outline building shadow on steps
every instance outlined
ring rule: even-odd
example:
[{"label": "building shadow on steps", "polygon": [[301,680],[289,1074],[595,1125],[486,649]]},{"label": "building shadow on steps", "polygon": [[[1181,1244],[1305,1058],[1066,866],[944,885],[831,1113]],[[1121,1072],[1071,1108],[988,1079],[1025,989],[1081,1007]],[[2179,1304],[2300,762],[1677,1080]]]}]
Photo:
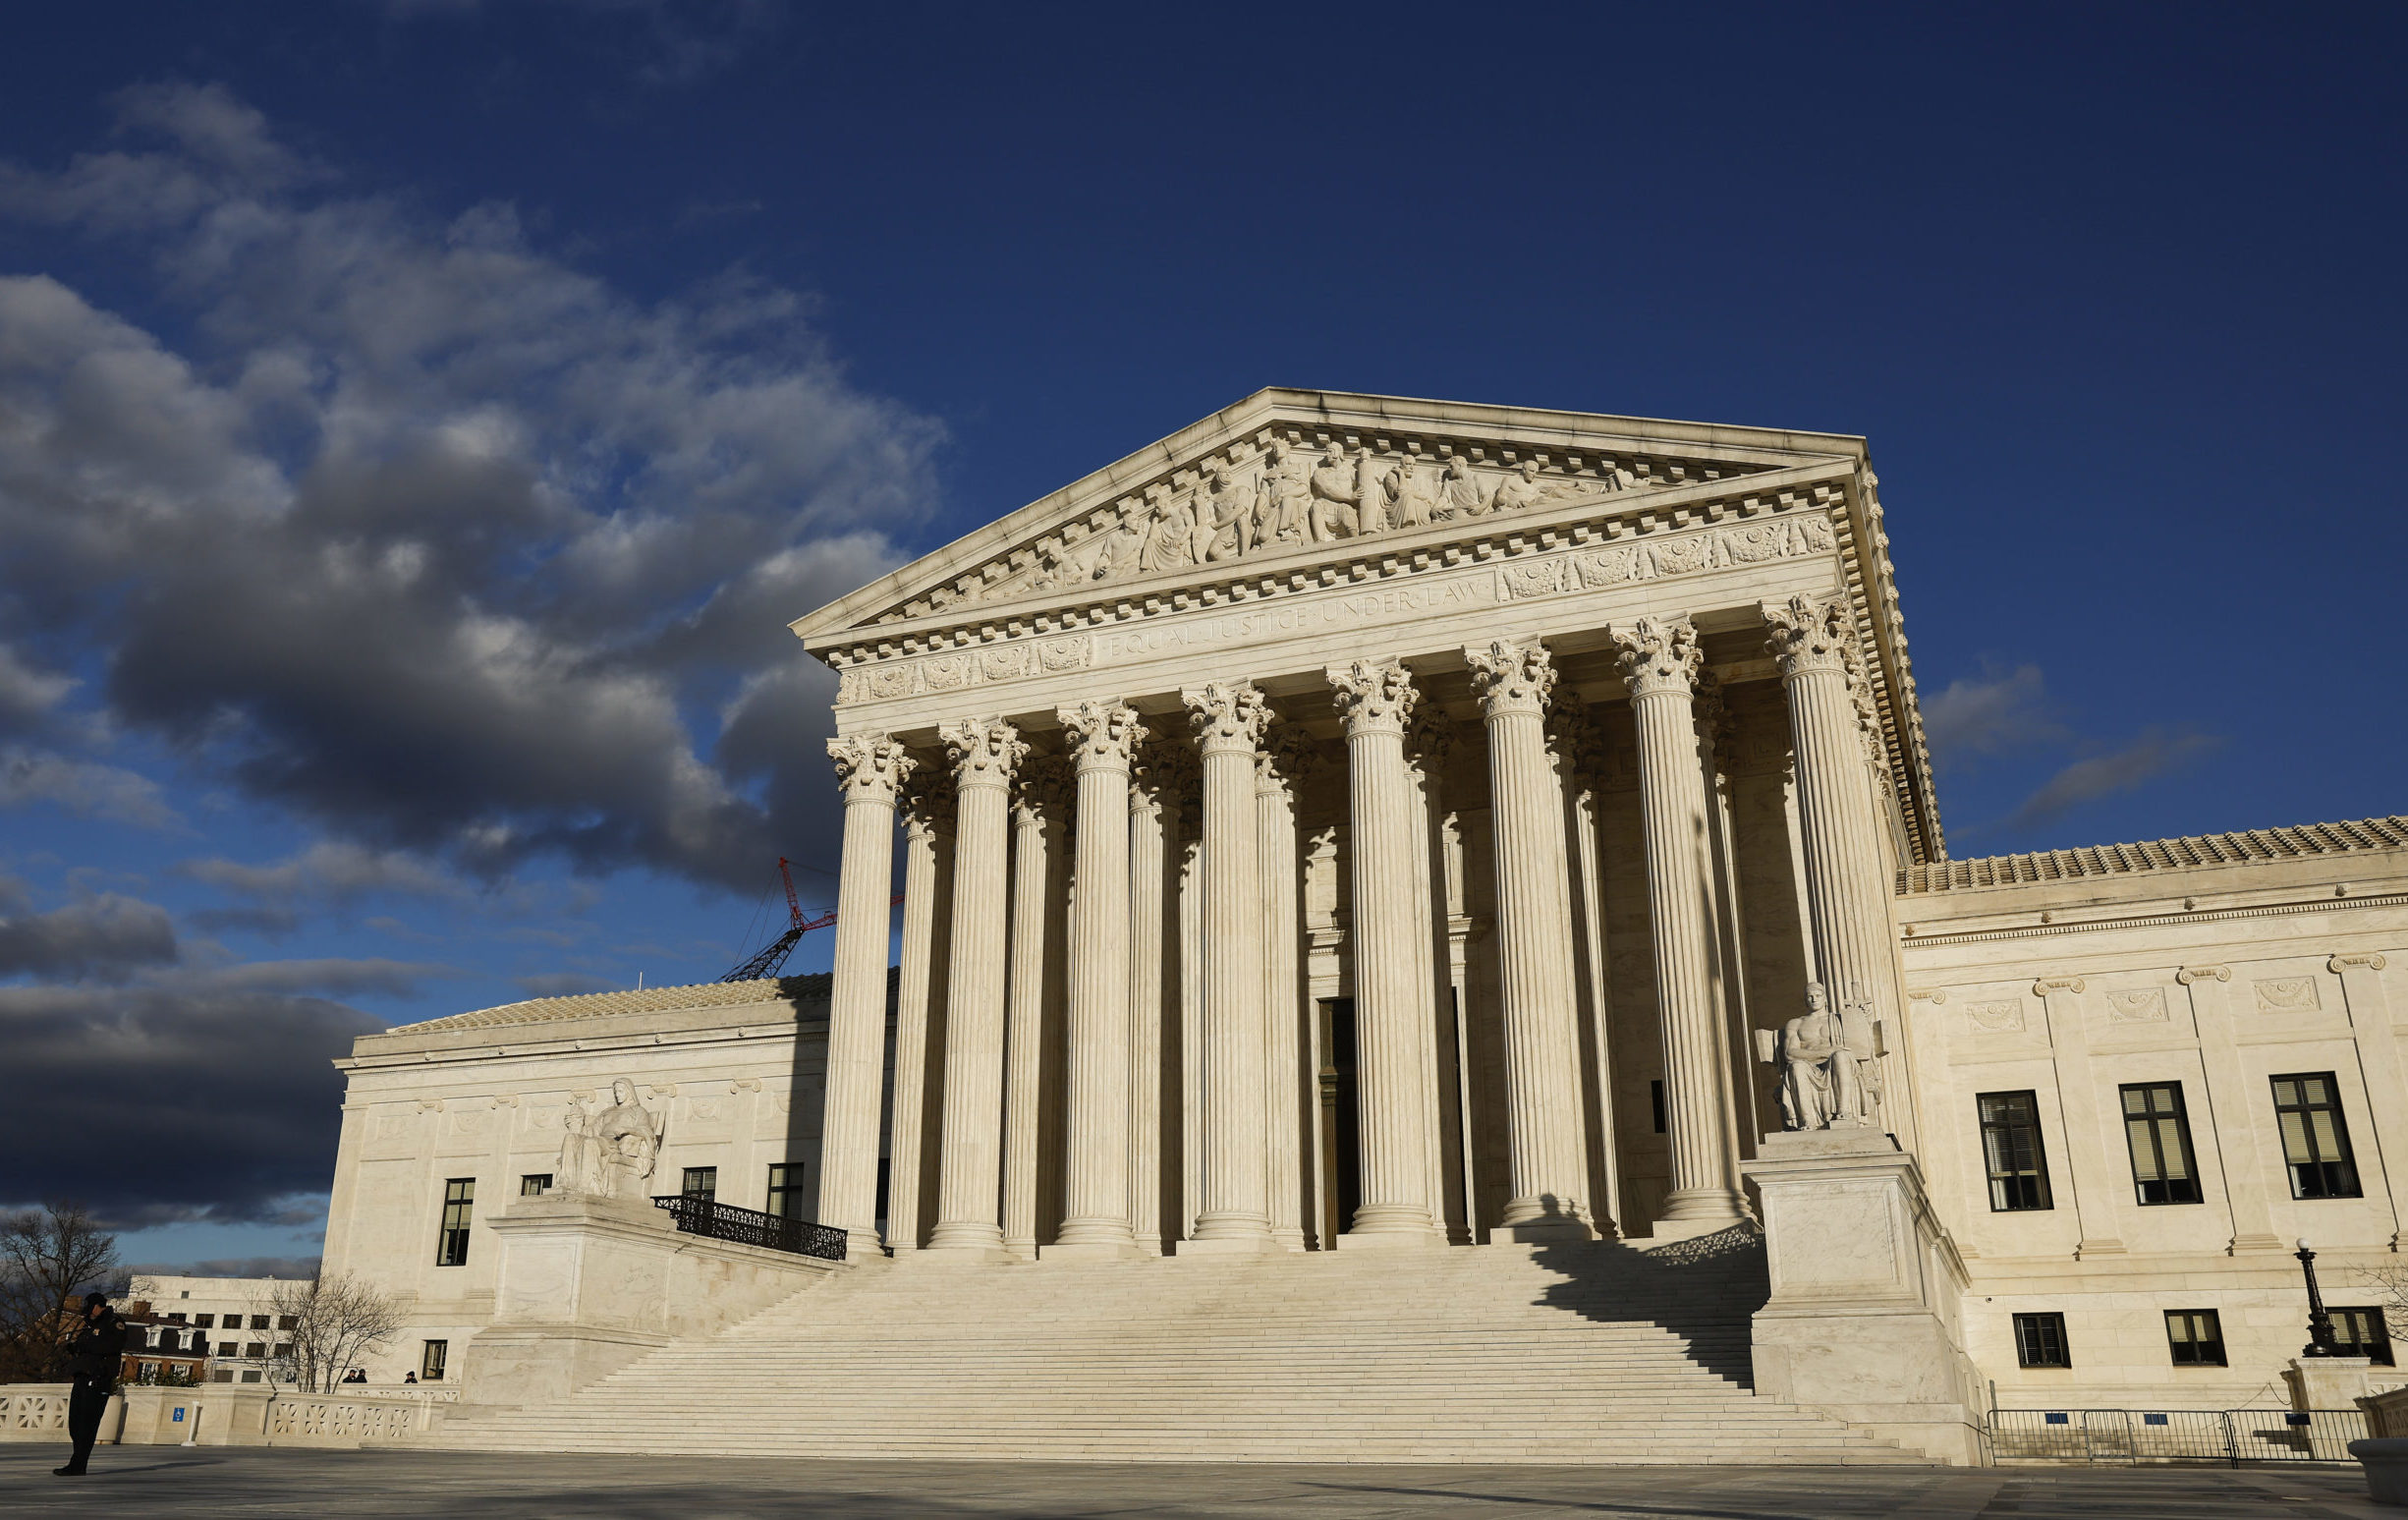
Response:
[{"label": "building shadow on steps", "polygon": [[1588,1242],[1534,1245],[1532,1261],[1560,1276],[1534,1302],[1566,1311],[1597,1323],[1647,1323],[1662,1326],[1687,1342],[1691,1359],[1706,1370],[1752,1390],[1751,1317],[1770,1296],[1764,1237],[1757,1225],[1747,1224],[1644,1251],[1620,1242]]}]

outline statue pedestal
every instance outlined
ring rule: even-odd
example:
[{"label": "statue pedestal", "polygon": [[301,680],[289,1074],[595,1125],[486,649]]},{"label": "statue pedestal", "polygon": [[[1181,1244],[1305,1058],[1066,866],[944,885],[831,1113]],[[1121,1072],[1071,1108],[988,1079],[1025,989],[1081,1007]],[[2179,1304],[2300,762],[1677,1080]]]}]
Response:
[{"label": "statue pedestal", "polygon": [[554,1194],[521,1199],[487,1224],[500,1242],[493,1324],[469,1341],[461,1365],[465,1399],[477,1404],[538,1403],[567,1396],[674,1339],[706,1337],[842,1270],[846,1264],[679,1232],[671,1215],[648,1200]]},{"label": "statue pedestal", "polygon": [[478,1403],[532,1403],[564,1397],[670,1340],[666,1318],[670,1260],[677,1246],[673,1219],[647,1200],[624,1200],[583,1195],[545,1195],[519,1200],[488,1223],[500,1247],[493,1325],[472,1338],[462,1370],[464,1397]]},{"label": "statue pedestal", "polygon": [[1916,1159],[1880,1131],[1859,1128],[1771,1134],[1744,1169],[1761,1190],[1771,1294],[1752,1322],[1755,1390],[1764,1398],[1814,1407],[1951,1464],[1980,1462],[1980,1379],[1959,1335],[1960,1297],[1969,1279],[1954,1246],[1930,1207]]},{"label": "statue pedestal", "polygon": [[2294,1357],[2282,1375],[2290,1393],[2295,1411],[2327,1410],[2349,1411],[2359,1408],[2357,1400],[2369,1394],[2368,1378],[2372,1362],[2368,1357]]}]

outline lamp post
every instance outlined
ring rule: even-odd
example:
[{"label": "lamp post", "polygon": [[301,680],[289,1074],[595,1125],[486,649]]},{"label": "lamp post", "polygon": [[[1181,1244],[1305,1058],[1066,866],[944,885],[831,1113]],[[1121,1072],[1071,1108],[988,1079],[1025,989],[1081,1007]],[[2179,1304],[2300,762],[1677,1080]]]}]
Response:
[{"label": "lamp post", "polygon": [[2301,1353],[2307,1357],[2331,1357],[2339,1354],[2336,1348],[2330,1319],[2322,1299],[2314,1267],[2315,1254],[2306,1238],[2297,1240],[2296,1258],[2302,1265],[2310,1308],[2309,1326],[2311,1340]]}]

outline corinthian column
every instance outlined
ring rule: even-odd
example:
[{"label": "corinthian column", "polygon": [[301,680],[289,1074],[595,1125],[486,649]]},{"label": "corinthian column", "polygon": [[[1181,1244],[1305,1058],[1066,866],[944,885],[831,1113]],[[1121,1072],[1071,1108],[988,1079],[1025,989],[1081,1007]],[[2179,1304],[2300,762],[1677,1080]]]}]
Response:
[{"label": "corinthian column", "polygon": [[1665,1111],[1671,1178],[1658,1220],[1680,1223],[1684,1232],[1745,1216],[1733,1187],[1712,964],[1713,938],[1708,904],[1708,825],[1693,689],[1703,657],[1695,630],[1687,617],[1646,618],[1610,630],[1636,719],[1651,918],[1664,1063]]},{"label": "corinthian column", "polygon": [[1460,1155],[1458,1106],[1441,1053],[1454,1049],[1451,969],[1446,952],[1445,873],[1439,851],[1443,813],[1443,775],[1453,741],[1452,721],[1434,708],[1422,708],[1409,723],[1404,752],[1412,802],[1407,811],[1414,867],[1411,904],[1417,980],[1426,990],[1420,1029],[1425,1177],[1433,1231],[1451,1241],[1459,1231],[1467,1244],[1469,1223],[1451,1218],[1448,1156]]},{"label": "corinthian column", "polygon": [[915,776],[905,816],[905,878],[889,1159],[888,1245],[899,1257],[920,1247],[923,1197],[933,1193],[930,1165],[938,1147],[932,1144],[926,1095],[932,1053],[942,1056],[944,960],[948,955],[954,798],[949,774]]},{"label": "corinthian column", "polygon": [[1284,729],[1259,759],[1256,794],[1259,863],[1262,880],[1260,906],[1263,925],[1263,999],[1266,1060],[1264,1117],[1268,1151],[1267,1195],[1272,1237],[1282,1251],[1305,1250],[1302,1138],[1307,1115],[1305,1001],[1301,991],[1299,958],[1301,932],[1295,790],[1314,755],[1309,739],[1292,729]]},{"label": "corinthian column", "polygon": [[1026,758],[1016,772],[1011,808],[1014,838],[1005,1064],[1002,1220],[1005,1250],[1017,1260],[1036,1260],[1041,1172],[1042,1098],[1046,1086],[1053,999],[1048,997],[1048,969],[1058,952],[1060,886],[1064,872],[1060,837],[1067,791],[1067,766],[1058,756],[1036,755]]},{"label": "corinthian column", "polygon": [[938,1219],[928,1251],[983,1262],[1004,1259],[998,1214],[1004,1035],[1009,789],[1014,774],[1028,748],[1011,725],[994,717],[940,728],[954,771],[958,799]]},{"label": "corinthian column", "polygon": [[1427,930],[1413,916],[1417,871],[1411,813],[1419,805],[1404,758],[1404,731],[1418,698],[1409,673],[1398,662],[1361,660],[1326,671],[1343,723],[1349,753],[1352,874],[1352,939],[1359,1081],[1360,1207],[1339,1247],[1424,1247],[1443,1244],[1432,1228],[1424,1081],[1425,1028],[1430,1018],[1428,986],[1415,940]]},{"label": "corinthian column", "polygon": [[[1788,698],[1812,940],[1820,979],[1842,1005],[1859,996],[1868,1000],[1872,1014],[1898,1031],[1900,999],[1888,912],[1890,873],[1869,767],[1867,728],[1858,704],[1858,646],[1845,597],[1817,598],[1801,593],[1783,602],[1763,603],[1770,649],[1780,667]],[[1903,1083],[1884,1081],[1885,1094],[1899,1110],[1876,1115],[1875,1121],[1912,1143],[1902,1102]],[[1874,1053],[1869,1030],[1861,1053]]]},{"label": "corinthian column", "polygon": [[851,1256],[874,1255],[879,1245],[875,1219],[879,1126],[886,1011],[886,954],[897,794],[914,765],[901,745],[883,736],[855,736],[827,741],[846,804],[827,1046],[818,1210],[820,1222],[847,1229]]},{"label": "corinthian column", "polygon": [[1180,979],[1175,898],[1179,777],[1186,751],[1168,748],[1158,739],[1142,747],[1132,765],[1129,801],[1130,856],[1129,882],[1130,1138],[1128,1167],[1131,1220],[1141,1255],[1162,1255],[1163,1215],[1162,1101],[1168,1075],[1163,1039],[1165,1008],[1174,1007]]},{"label": "corinthian column", "polygon": [[1508,1087],[1508,1124],[1512,1193],[1491,1240],[1594,1239],[1584,1179],[1579,1049],[1562,809],[1544,734],[1544,711],[1556,678],[1548,652],[1538,640],[1498,641],[1465,649],[1488,737],[1499,950]]},{"label": "corinthian column", "polygon": [[1267,1205],[1267,1138],[1263,1121],[1265,1056],[1263,1036],[1261,917],[1254,793],[1257,751],[1271,717],[1260,694],[1248,682],[1233,682],[1183,691],[1182,697],[1199,739],[1203,770],[1203,1088],[1204,1099],[1203,1208],[1187,1249],[1204,1253],[1272,1251]]},{"label": "corinthian column", "polygon": [[1132,749],[1146,734],[1136,709],[1116,703],[1091,702],[1057,710],[1075,760],[1077,793],[1076,863],[1077,897],[1071,924],[1064,1220],[1049,1257],[1116,1259],[1138,1255],[1131,1218],[1130,831]]}]

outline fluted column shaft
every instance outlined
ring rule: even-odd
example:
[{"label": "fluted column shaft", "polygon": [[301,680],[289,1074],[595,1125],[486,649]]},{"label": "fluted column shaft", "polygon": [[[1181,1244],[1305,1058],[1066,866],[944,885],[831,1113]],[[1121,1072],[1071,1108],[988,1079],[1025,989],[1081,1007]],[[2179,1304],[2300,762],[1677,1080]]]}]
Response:
[{"label": "fluted column shaft", "polygon": [[846,1229],[855,1255],[877,1251],[876,1177],[886,1021],[886,955],[897,795],[914,764],[902,746],[883,736],[854,736],[828,741],[828,752],[838,771],[845,807],[827,1048],[818,1206],[819,1222]]},{"label": "fluted column shaft", "polygon": [[1005,1068],[1002,1221],[1005,1249],[1018,1260],[1034,1260],[1036,1253],[1040,1173],[1041,1107],[1046,1061],[1053,1042],[1049,1038],[1048,968],[1056,947],[1048,943],[1057,929],[1062,762],[1052,756],[1032,756],[1019,766],[1011,812],[1013,831]]},{"label": "fluted column shaft", "polygon": [[915,789],[906,824],[905,881],[889,1156],[888,1245],[898,1256],[920,1247],[926,1107],[931,1027],[942,1017],[937,962],[946,952],[945,921],[949,919],[953,804],[949,780],[925,780]]},{"label": "fluted column shaft", "polygon": [[1409,725],[1405,746],[1407,777],[1412,792],[1407,816],[1414,873],[1408,911],[1414,926],[1415,977],[1425,989],[1423,1015],[1418,1021],[1422,1073],[1419,1087],[1426,1156],[1425,1177],[1432,1231],[1442,1239],[1448,1236],[1446,1110],[1453,1106],[1452,1096],[1441,1079],[1439,1024],[1451,1020],[1451,984],[1441,969],[1440,941],[1445,887],[1441,869],[1434,860],[1443,760],[1449,741],[1442,719],[1426,710]]},{"label": "fluted column shaft", "polygon": [[1537,640],[1497,641],[1465,649],[1488,739],[1500,971],[1507,1065],[1511,1194],[1491,1239],[1592,1238],[1582,1144],[1578,1024],[1570,939],[1563,816],[1544,734],[1544,711],[1556,677],[1549,654]]},{"label": "fluted column shaft", "polygon": [[957,821],[938,1219],[928,1250],[991,1260],[1002,1257],[1002,1233],[998,1216],[1004,1042],[1009,803],[1010,781],[1027,748],[1010,724],[991,718],[940,728],[956,777]]},{"label": "fluted column shaft", "polygon": [[1256,801],[1263,941],[1263,1001],[1266,1055],[1263,1115],[1267,1145],[1267,1199],[1272,1238],[1282,1251],[1304,1250],[1302,1134],[1305,1115],[1303,1010],[1299,987],[1299,920],[1297,828],[1293,789],[1308,753],[1299,736],[1291,733],[1258,763]]},{"label": "fluted column shaft", "polygon": [[1419,806],[1404,756],[1404,730],[1418,697],[1409,673],[1399,663],[1362,660],[1326,672],[1344,725],[1349,760],[1352,942],[1357,1048],[1360,1204],[1340,1248],[1428,1246],[1436,1244],[1429,1208],[1428,1148],[1425,1134],[1424,1031],[1431,1014],[1415,941],[1424,929],[1414,921],[1412,902],[1416,871],[1411,811]]},{"label": "fluted column shaft", "polygon": [[1189,1248],[1204,1252],[1271,1250],[1267,1198],[1267,1140],[1262,1112],[1265,1061],[1262,1003],[1262,927],[1254,795],[1257,753],[1270,715],[1259,692],[1246,682],[1193,688],[1182,695],[1199,738],[1203,764],[1203,1094],[1204,1109],[1203,1205]]},{"label": "fluted column shaft", "polygon": [[[1899,1028],[1899,988],[1889,922],[1889,871],[1881,824],[1876,811],[1865,729],[1856,699],[1858,648],[1851,615],[1843,597],[1818,598],[1800,594],[1784,602],[1763,604],[1771,647],[1787,692],[1797,781],[1797,803],[1809,904],[1810,931],[1819,977],[1843,1014],[1852,998],[1866,997],[1874,1015]],[[1892,1131],[1900,1131],[1904,1114],[1877,1116]]]},{"label": "fluted column shaft", "polygon": [[1610,631],[1631,698],[1638,735],[1638,760],[1658,1005],[1664,1059],[1664,1092],[1671,1181],[1659,1221],[1726,1221],[1744,1216],[1739,1197],[1731,1187],[1722,1042],[1716,1015],[1707,872],[1708,826],[1693,685],[1702,661],[1695,630],[1685,617],[1641,619]]},{"label": "fluted column shaft", "polygon": [[1118,704],[1089,703],[1059,710],[1076,767],[1076,872],[1078,894],[1071,921],[1064,1219],[1050,1256],[1119,1258],[1138,1254],[1131,1219],[1130,1142],[1132,1041],[1130,1036],[1131,751],[1145,732],[1136,710]]},{"label": "fluted column shaft", "polygon": [[1129,1001],[1131,1036],[1128,1170],[1132,1227],[1141,1255],[1162,1254],[1161,1150],[1164,1068],[1162,1030],[1173,968],[1166,962],[1166,947],[1175,945],[1176,933],[1168,931],[1170,856],[1165,824],[1176,819],[1177,801],[1164,799],[1164,779],[1150,746],[1142,764],[1133,767],[1129,801]]}]

